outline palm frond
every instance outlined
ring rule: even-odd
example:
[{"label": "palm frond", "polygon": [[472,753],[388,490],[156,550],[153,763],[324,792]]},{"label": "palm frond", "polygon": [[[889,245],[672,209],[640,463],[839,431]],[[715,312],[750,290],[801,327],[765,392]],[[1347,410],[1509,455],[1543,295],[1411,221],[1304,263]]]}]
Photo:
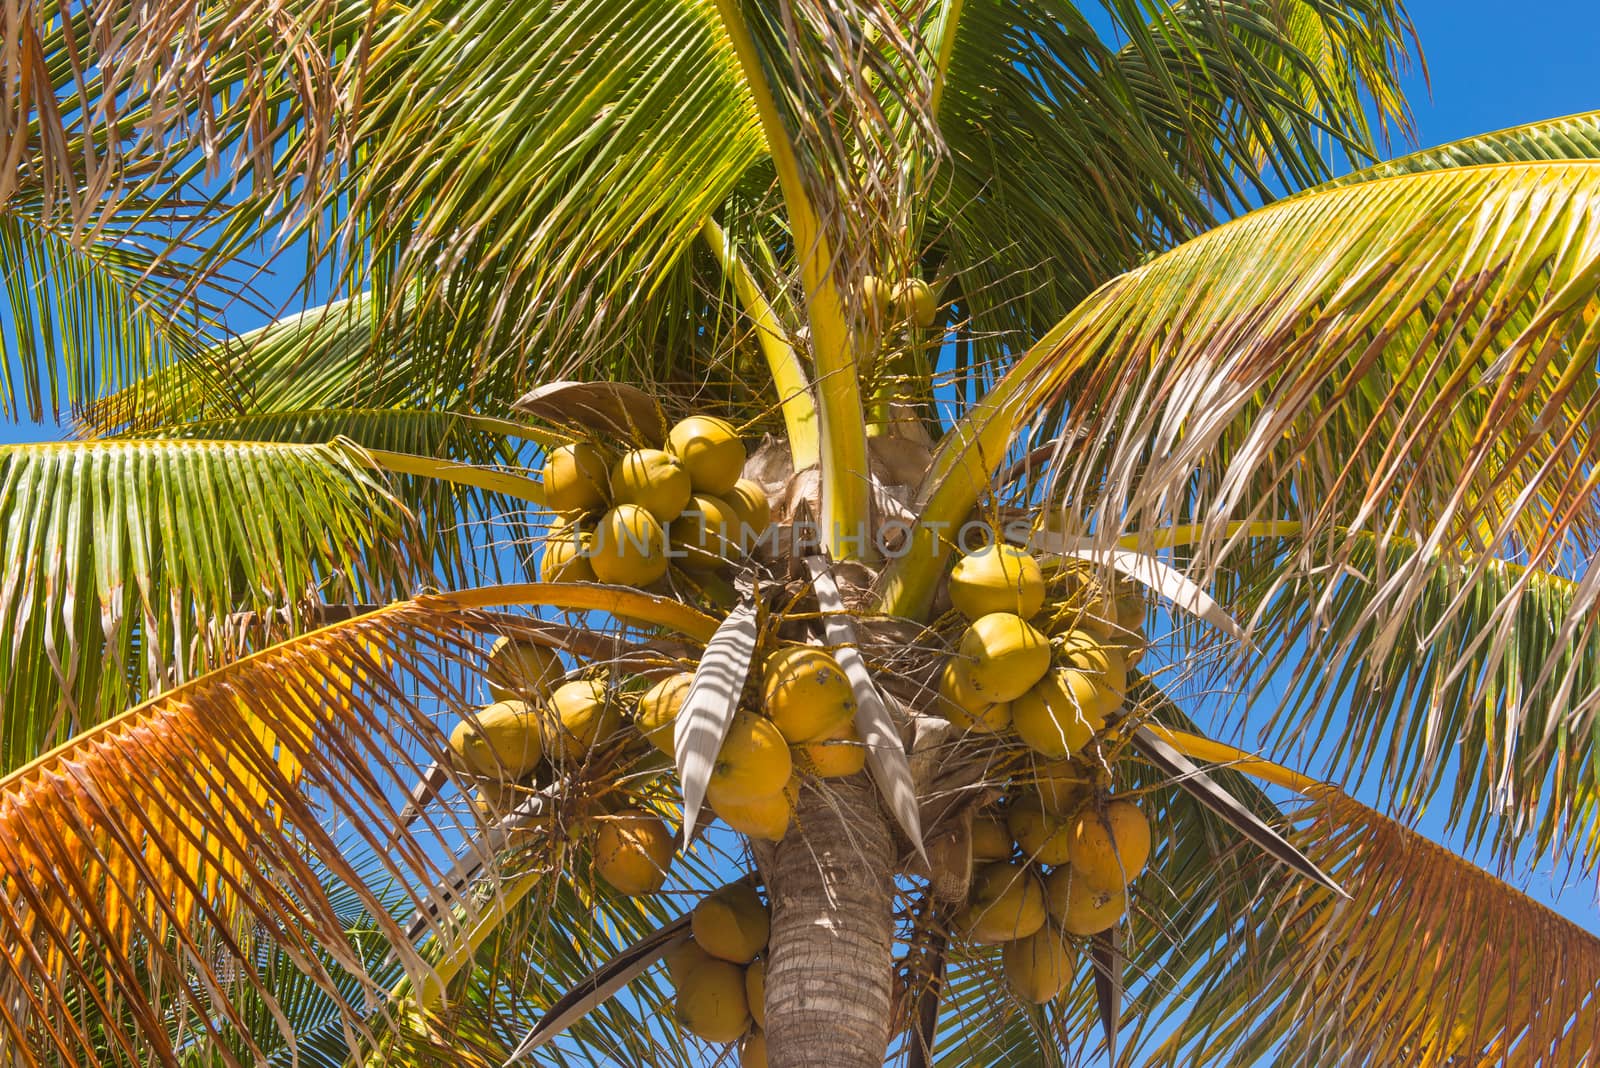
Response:
[{"label": "palm frond", "polygon": [[1369,167],[1319,186],[1318,191],[1406,174],[1451,168],[1506,163],[1523,163],[1560,160],[1583,160],[1600,158],[1600,112],[1588,112],[1561,118],[1541,121],[1466,139],[1413,153]]},{"label": "palm frond", "polygon": [[7,447],[0,451],[0,532],[7,559],[29,563],[9,572],[0,591],[0,729],[4,729],[1,767],[13,768],[125,708],[131,701],[183,682],[235,656],[263,633],[254,624],[270,620],[267,635],[303,623],[306,603],[355,602],[406,593],[430,566],[411,517],[353,445],[238,442],[127,441]]}]

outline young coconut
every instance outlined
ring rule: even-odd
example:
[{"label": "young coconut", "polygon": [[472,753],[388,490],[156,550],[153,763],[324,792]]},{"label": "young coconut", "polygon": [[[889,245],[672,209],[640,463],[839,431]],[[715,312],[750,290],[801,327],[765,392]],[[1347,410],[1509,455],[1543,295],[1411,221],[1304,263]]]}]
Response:
[{"label": "young coconut", "polygon": [[1074,816],[1090,796],[1090,779],[1084,768],[1072,760],[1053,760],[1039,763],[1034,769],[1032,780],[1045,811],[1053,816],[1063,819]]},{"label": "young coconut", "polygon": [[1036,614],[1042,607],[1045,595],[1045,581],[1038,562],[1022,549],[996,542],[958,560],[949,577],[949,593],[953,607],[972,621],[994,612],[1010,612],[1026,619]]},{"label": "young coconut", "polygon": [[665,524],[680,514],[688,503],[692,492],[690,476],[676,457],[658,449],[638,449],[625,454],[617,463],[611,473],[612,498],[615,505],[631,504],[644,508],[659,524]]},{"label": "young coconut", "polygon": [[1015,843],[1004,821],[988,816],[975,816],[972,823],[971,842],[972,859],[976,863],[1010,860],[1015,850]]},{"label": "young coconut", "polygon": [[765,958],[758,958],[750,963],[745,970],[745,983],[748,1006],[757,1028],[764,1029],[766,1025],[765,1010],[765,985],[766,963]]},{"label": "young coconut", "polygon": [[675,987],[681,987],[691,972],[703,964],[715,959],[702,948],[691,937],[662,955],[670,978]]},{"label": "young coconut", "polygon": [[758,1026],[747,1034],[741,1041],[739,1047],[739,1068],[768,1068],[767,1048],[763,1030]]},{"label": "young coconut", "polygon": [[779,792],[742,803],[724,799],[714,787],[708,788],[707,797],[717,815],[733,830],[761,840],[777,842],[782,840],[790,824],[794,808],[798,802],[799,779],[792,775]]},{"label": "young coconut", "polygon": [[590,565],[600,582],[637,587],[647,586],[665,575],[669,562],[666,551],[666,538],[663,529],[650,512],[638,504],[627,503],[616,506],[604,515],[595,536]]},{"label": "young coconut", "polygon": [[693,672],[678,672],[659,681],[641,696],[634,713],[634,720],[640,731],[650,743],[669,758],[675,759],[675,721],[694,679]]},{"label": "young coconut", "polygon": [[491,646],[485,670],[485,679],[491,694],[499,701],[519,699],[535,703],[546,698],[566,672],[557,652],[530,642],[501,637]]},{"label": "young coconut", "polygon": [[1019,863],[992,863],[975,870],[968,905],[957,917],[956,924],[970,941],[985,944],[996,944],[1030,936],[1045,924],[1046,912],[1043,889],[1037,877]]},{"label": "young coconut", "polygon": [[540,720],[522,701],[508,700],[489,705],[457,724],[448,741],[457,767],[490,781],[514,780],[526,777],[535,770],[543,755]]},{"label": "young coconut", "polygon": [[1004,968],[1009,984],[1018,997],[1033,1004],[1042,1004],[1055,998],[1070,982],[1074,971],[1072,952],[1061,932],[1047,924],[1030,937],[1013,941],[1005,945],[1002,954]]},{"label": "young coconut", "polygon": [[737,965],[713,957],[693,968],[677,986],[674,1015],[679,1024],[692,1033],[708,1041],[726,1043],[736,1041],[749,1029],[751,1022],[744,982],[744,970]]},{"label": "young coconut", "polygon": [[867,759],[867,748],[853,726],[835,737],[813,741],[795,747],[798,766],[805,772],[819,778],[840,778],[859,773],[865,767]]},{"label": "young coconut", "polygon": [[1070,842],[1070,863],[1089,887],[1105,890],[1121,890],[1142,872],[1148,860],[1151,847],[1151,831],[1147,820],[1136,805],[1127,800],[1114,800],[1106,806],[1103,814],[1090,808],[1082,812],[1075,823]]},{"label": "young coconut", "polygon": [[895,312],[923,330],[933,326],[937,318],[938,302],[931,288],[924,280],[908,277],[895,286],[891,299]]},{"label": "young coconut", "polygon": [[601,877],[619,892],[631,896],[650,894],[660,890],[665,882],[674,854],[673,834],[661,818],[646,810],[631,807],[601,820],[594,847],[595,866]]},{"label": "young coconut", "polygon": [[771,522],[771,506],[765,491],[760,484],[749,479],[741,478],[722,499],[734,513],[737,523],[732,534],[741,554],[746,555],[755,548],[755,540],[767,530]]},{"label": "young coconut", "polygon": [[1122,647],[1087,630],[1079,629],[1068,632],[1057,640],[1057,660],[1062,666],[1083,672],[1119,694],[1126,692],[1127,665]]},{"label": "young coconut", "polygon": [[[1025,694],[1012,703],[1012,723],[1017,733],[1030,748],[1044,756],[1058,759],[1076,755],[1088,745],[1095,733],[1105,726],[1104,710],[1108,692],[1093,678],[1075,670],[1061,669],[1050,673]],[[1111,708],[1115,708],[1117,699],[1111,696]]]},{"label": "young coconut", "polygon": [[996,733],[1006,730],[1011,724],[1013,714],[1010,702],[994,702],[986,700],[973,691],[970,685],[966,662],[953,658],[945,661],[941,670],[938,689],[940,700],[936,708],[951,724],[961,729],[978,733]]},{"label": "young coconut", "polygon": [[1008,808],[1006,825],[1010,835],[1021,849],[1024,857],[1030,862],[1051,865],[1066,864],[1069,859],[1073,823],[1048,815],[1037,795],[1019,798]]},{"label": "young coconut", "polygon": [[961,638],[958,651],[965,662],[965,682],[979,697],[992,702],[1010,702],[1026,693],[1049,670],[1051,653],[1046,638],[1015,613],[998,612],[985,615],[974,621]]},{"label": "young coconut", "polygon": [[580,529],[576,524],[570,524],[551,533],[546,540],[544,552],[540,559],[538,570],[540,582],[598,582],[591,560],[595,540],[592,532]]},{"label": "young coconut", "polygon": [[609,464],[603,450],[592,443],[579,442],[553,448],[548,452],[541,471],[546,503],[551,510],[564,515],[577,515],[603,508],[606,504],[609,479]]},{"label": "young coconut", "polygon": [[738,804],[745,804],[773,795],[772,784],[787,782],[792,772],[792,758],[783,736],[770,721],[746,710],[735,712],[709,777],[707,797],[714,790],[718,798]]},{"label": "young coconut", "polygon": [[668,536],[673,546],[682,553],[681,564],[695,570],[715,570],[736,556],[736,543],[733,539],[733,528],[737,520],[731,508],[724,502],[710,495],[694,494],[683,512],[669,525]]},{"label": "young coconut", "polygon": [[1097,934],[1113,927],[1126,912],[1127,898],[1125,888],[1101,889],[1092,887],[1067,864],[1050,871],[1045,880],[1047,909],[1051,917],[1067,933],[1078,936]]},{"label": "young coconut", "polygon": [[822,648],[804,645],[792,645],[779,648],[767,657],[763,667],[762,709],[786,740],[795,744],[836,736],[855,722],[856,703],[850,682],[833,656]]},{"label": "young coconut", "polygon": [[621,715],[617,703],[611,699],[605,683],[599,680],[577,680],[558,687],[551,696],[546,707],[546,723],[552,759],[563,762],[581,760],[593,745],[614,733],[621,725]]},{"label": "young coconut", "polygon": [[723,886],[704,897],[693,909],[691,923],[694,940],[704,951],[719,959],[742,965],[751,963],[766,946],[770,930],[770,915],[768,907],[749,883],[739,882]]},{"label": "young coconut", "polygon": [[721,419],[708,416],[692,416],[677,423],[669,432],[667,448],[680,462],[689,475],[694,492],[721,496],[732,490],[741,476],[747,457],[746,449],[733,426]]}]

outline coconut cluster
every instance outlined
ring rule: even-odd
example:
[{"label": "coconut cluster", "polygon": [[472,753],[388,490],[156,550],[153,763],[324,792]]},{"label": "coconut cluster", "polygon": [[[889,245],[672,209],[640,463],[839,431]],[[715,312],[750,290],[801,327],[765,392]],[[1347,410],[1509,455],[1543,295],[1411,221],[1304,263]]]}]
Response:
[{"label": "coconut cluster", "polygon": [[1075,941],[1113,928],[1127,912],[1130,885],[1146,867],[1151,847],[1151,830],[1137,804],[1124,798],[1095,797],[1069,764],[1039,770],[1038,789],[1011,799],[1004,809],[977,814],[973,823],[972,850],[975,869],[968,903],[956,920],[957,929],[972,943],[1001,945],[1005,973],[1016,995],[1034,1004],[1050,1001],[1070,983],[1078,954]]},{"label": "coconut cluster", "polygon": [[[763,659],[758,697],[736,710],[716,757],[705,796],[713,811],[735,830],[759,840],[780,841],[790,825],[802,777],[830,778],[852,775],[865,767],[866,749],[855,729],[855,696],[841,666],[825,648],[787,643],[770,650]],[[667,757],[675,760],[675,722],[693,682],[692,672],[682,672],[658,681],[638,699],[633,718],[643,736]]]},{"label": "coconut cluster", "polygon": [[765,1039],[765,953],[770,930],[770,911],[755,889],[745,882],[735,882],[710,893],[697,904],[691,915],[691,937],[666,955],[666,965],[676,991],[673,1017],[686,1030],[709,1042],[739,1043],[739,1063],[746,1068],[765,1068],[767,1063]]},{"label": "coconut cluster", "polygon": [[549,535],[538,573],[543,581],[594,582],[644,587],[661,580],[673,562],[692,572],[711,573],[745,554],[770,523],[770,505],[762,486],[741,476],[748,454],[736,430],[723,419],[695,414],[673,425],[662,448],[638,448],[617,455],[599,442],[579,441],[549,450],[542,473],[546,504],[563,518],[563,524]]},{"label": "coconut cluster", "polygon": [[885,280],[870,274],[862,281],[862,296],[867,307],[877,316],[910,323],[923,330],[933,326],[937,318],[938,302],[932,288],[920,278],[910,277],[891,285]]}]

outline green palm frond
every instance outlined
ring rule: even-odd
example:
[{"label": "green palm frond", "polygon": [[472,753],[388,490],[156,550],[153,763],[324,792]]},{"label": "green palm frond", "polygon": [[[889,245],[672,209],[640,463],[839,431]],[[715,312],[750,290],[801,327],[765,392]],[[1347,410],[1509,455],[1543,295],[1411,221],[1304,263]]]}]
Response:
[{"label": "green palm frond", "polygon": [[[962,312],[971,316],[981,364],[1039,337],[1096,286],[1267,193],[1272,171],[1292,188],[1326,178],[1325,136],[1361,160],[1375,152],[1366,107],[1375,101],[1378,115],[1403,116],[1397,85],[1408,24],[1399,6],[1386,0],[1314,4],[1251,2],[1106,5],[1123,45],[1107,44],[1075,5],[1055,0],[971,0],[963,4],[939,120],[949,151],[950,178],[938,201],[938,255],[948,254]],[[1280,9],[1294,9],[1297,34],[1285,34]]]},{"label": "green palm frond", "polygon": [[256,624],[270,619],[269,633],[302,623],[306,604],[358,601],[404,594],[427,572],[428,559],[411,517],[354,445],[241,442],[128,441],[75,444],[10,446],[0,450],[0,532],[7,559],[33,563],[9,574],[0,590],[0,720],[5,768],[14,768],[124,709],[130,702],[189,679],[229,659],[260,636]]}]

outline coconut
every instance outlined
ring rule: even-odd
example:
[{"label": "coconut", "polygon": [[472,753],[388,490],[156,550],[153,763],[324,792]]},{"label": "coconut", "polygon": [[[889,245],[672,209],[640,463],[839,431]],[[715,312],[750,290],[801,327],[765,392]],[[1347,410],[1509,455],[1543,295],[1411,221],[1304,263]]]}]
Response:
[{"label": "coconut", "polygon": [[1057,657],[1059,665],[1080,671],[1094,678],[1120,696],[1126,692],[1127,665],[1122,647],[1112,640],[1108,641],[1090,631],[1078,629],[1069,632],[1057,641]]},{"label": "coconut", "polygon": [[1147,863],[1151,847],[1151,831],[1147,820],[1136,805],[1127,800],[1114,800],[1106,806],[1103,814],[1090,809],[1081,813],[1074,825],[1070,843],[1070,863],[1091,888],[1119,891],[1141,873]]},{"label": "coconut", "polygon": [[766,961],[761,957],[750,963],[745,970],[745,983],[748,1006],[756,1026],[764,1029],[766,1025],[765,1010],[765,987]]},{"label": "coconut", "polygon": [[949,593],[953,607],[971,620],[996,612],[1012,612],[1023,618],[1031,617],[1041,609],[1045,594],[1045,584],[1042,572],[1036,560],[1022,549],[996,542],[975,553],[964,555],[956,564],[949,577]]},{"label": "coconut", "polygon": [[638,449],[625,454],[617,463],[610,474],[614,504],[632,504],[644,508],[658,523],[665,524],[680,514],[688,503],[692,492],[690,476],[676,457],[658,449]]},{"label": "coconut", "polygon": [[559,686],[551,696],[546,707],[546,721],[552,758],[561,761],[581,760],[594,744],[610,736],[620,727],[621,717],[617,702],[611,700],[604,682],[597,680],[579,680]]},{"label": "coconut", "polygon": [[737,520],[731,508],[723,501],[710,495],[694,494],[685,509],[670,525],[668,532],[672,544],[683,552],[685,566],[698,570],[712,570],[723,565],[736,554],[733,527]]},{"label": "coconut", "polygon": [[711,959],[692,969],[677,986],[674,1016],[685,1029],[708,1041],[726,1043],[739,1039],[750,1026],[751,1021],[745,989],[743,968],[726,961]]},{"label": "coconut", "polygon": [[1020,999],[1035,1004],[1042,1004],[1054,998],[1071,982],[1073,971],[1073,954],[1061,932],[1048,924],[1031,936],[1008,943],[1002,951],[1004,970],[1010,986]]},{"label": "coconut", "polygon": [[938,692],[941,699],[936,709],[952,724],[961,729],[981,733],[996,733],[1004,730],[1011,725],[1012,711],[1010,702],[994,702],[986,700],[973,691],[968,676],[968,666],[965,661],[953,658],[946,661],[941,671]]},{"label": "coconut", "polygon": [[594,847],[594,860],[597,871],[604,880],[620,892],[632,896],[655,893],[665,882],[675,849],[672,833],[660,818],[645,809],[629,808],[601,820]]},{"label": "coconut", "polygon": [[1043,888],[1036,876],[1019,863],[992,863],[978,868],[974,873],[968,906],[957,917],[957,925],[972,942],[996,944],[1030,936],[1043,926],[1046,916]]},{"label": "coconut", "polygon": [[921,279],[907,278],[896,285],[891,298],[895,312],[920,328],[926,329],[932,326],[936,320],[938,309],[938,302],[930,286]]},{"label": "coconut", "polygon": [[1025,693],[1044,676],[1050,665],[1050,647],[1043,635],[1014,613],[997,612],[982,616],[971,624],[960,641],[959,653],[967,661],[965,679],[977,696],[993,702],[1010,702]]},{"label": "coconut", "polygon": [[642,695],[635,710],[634,719],[639,729],[648,741],[668,757],[675,759],[675,726],[677,714],[686,698],[694,677],[693,672],[679,672],[658,682]]},{"label": "coconut", "polygon": [[677,423],[669,433],[667,447],[687,471],[694,491],[721,496],[732,490],[742,473],[747,457],[746,449],[733,426],[721,419],[708,416],[692,416]]},{"label": "coconut", "polygon": [[794,807],[798,802],[799,781],[792,776],[779,792],[744,802],[731,801],[721,797],[715,788],[708,788],[707,798],[717,814],[734,830],[754,838],[770,841],[781,841],[790,823]]},{"label": "coconut", "polygon": [[593,534],[574,525],[569,525],[553,533],[546,539],[544,552],[539,563],[539,580],[545,582],[598,582],[590,558],[593,552]]},{"label": "coconut", "polygon": [[793,645],[780,648],[768,656],[763,667],[762,699],[763,709],[788,743],[800,743],[835,736],[854,722],[856,704],[852,687],[841,666],[826,650],[814,646]]},{"label": "coconut", "polygon": [[1047,908],[1052,918],[1069,934],[1083,936],[1096,934],[1114,927],[1126,911],[1127,903],[1126,891],[1122,888],[1105,889],[1092,887],[1067,864],[1051,870],[1045,881]]},{"label": "coconut", "polygon": [[590,564],[598,579],[603,582],[636,587],[646,586],[660,579],[667,571],[666,537],[661,526],[647,510],[636,504],[626,503],[609,510],[602,519],[595,537]]},{"label": "coconut", "polygon": [[543,750],[539,719],[522,701],[509,700],[488,705],[457,724],[450,737],[449,744],[458,768],[487,779],[519,779],[532,773],[542,757]]},{"label": "coconut", "polygon": [[797,746],[798,764],[803,771],[819,778],[840,778],[859,773],[865,766],[867,758],[867,748],[853,728],[838,737],[818,740]]},{"label": "coconut", "polygon": [[741,965],[749,963],[766,947],[770,929],[770,914],[767,906],[748,883],[738,882],[723,886],[704,897],[692,911],[691,924],[694,940],[704,951],[717,958]]},{"label": "coconut", "polygon": [[763,487],[759,483],[741,477],[722,499],[734,513],[737,522],[732,534],[741,554],[747,554],[755,548],[754,543],[768,528],[771,522],[771,509],[769,500]]},{"label": "coconut", "polygon": [[862,278],[861,289],[861,297],[868,314],[880,318],[888,311],[892,297],[892,290],[886,281],[874,275],[867,275]]},{"label": "coconut", "polygon": [[535,703],[546,698],[565,672],[558,654],[553,650],[529,642],[500,637],[491,647],[485,670],[485,680],[492,695],[498,700],[520,699]]},{"label": "coconut", "polygon": [[1090,796],[1088,775],[1081,766],[1071,760],[1055,760],[1040,763],[1034,768],[1033,782],[1045,811],[1055,817],[1062,818],[1073,816]]},{"label": "coconut", "polygon": [[972,856],[974,862],[1002,861],[1011,859],[1015,848],[1015,843],[1004,821],[986,816],[976,816],[973,821],[971,834]]},{"label": "coconut", "polygon": [[758,1027],[742,1038],[739,1047],[739,1060],[740,1068],[768,1068],[767,1048],[763,1030]]},{"label": "coconut", "polygon": [[[1081,752],[1106,722],[1102,710],[1106,707],[1108,691],[1091,677],[1077,671],[1063,669],[1051,673],[1012,705],[1012,721],[1017,734],[1035,751],[1047,757],[1062,758]],[[1115,708],[1115,698],[1111,697],[1111,708]]]},{"label": "coconut", "polygon": [[543,466],[542,477],[546,505],[555,512],[567,515],[579,514],[603,508],[606,504],[608,480],[608,462],[603,450],[591,443],[580,442],[557,447],[548,452]]},{"label": "coconut", "polygon": [[673,985],[681,987],[690,973],[704,963],[715,959],[696,943],[692,937],[665,953],[663,958]]},{"label": "coconut", "polygon": [[1020,798],[1007,811],[1006,826],[1011,836],[1021,848],[1024,857],[1032,862],[1053,865],[1067,863],[1070,855],[1069,843],[1074,826],[1068,821],[1056,818],[1045,812],[1039,798],[1035,796]]},{"label": "coconut", "polygon": [[734,713],[709,777],[708,792],[714,788],[718,797],[736,804],[744,804],[773,795],[772,784],[786,782],[792,773],[792,759],[785,740],[774,725],[764,718],[745,710]]}]

